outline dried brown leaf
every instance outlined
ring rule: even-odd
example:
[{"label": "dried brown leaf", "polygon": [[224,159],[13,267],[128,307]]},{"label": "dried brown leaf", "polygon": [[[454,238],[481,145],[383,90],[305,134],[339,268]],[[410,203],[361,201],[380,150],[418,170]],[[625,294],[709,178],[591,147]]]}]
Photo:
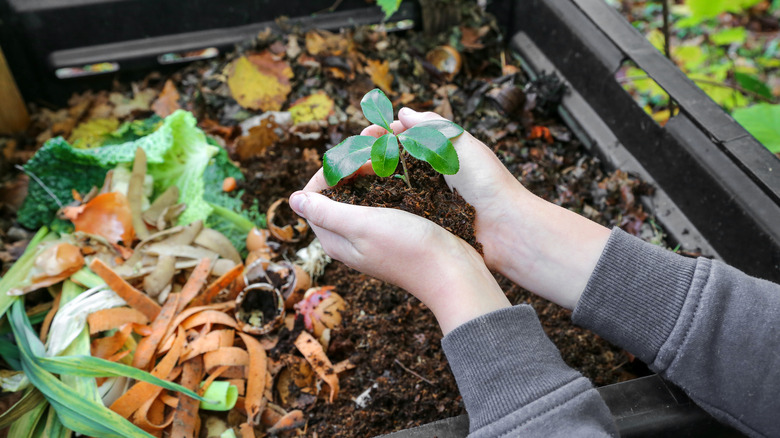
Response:
[{"label": "dried brown leaf", "polygon": [[394,77],[389,71],[389,63],[387,60],[383,61],[368,59],[367,64],[365,69],[374,84],[383,90],[387,94],[392,95],[396,93],[392,89],[392,85]]},{"label": "dried brown leaf", "polygon": [[180,96],[176,87],[170,79],[166,81],[163,89],[158,98],[152,105],[152,110],[159,116],[163,118],[171,114],[176,110],[181,108],[178,102]]}]

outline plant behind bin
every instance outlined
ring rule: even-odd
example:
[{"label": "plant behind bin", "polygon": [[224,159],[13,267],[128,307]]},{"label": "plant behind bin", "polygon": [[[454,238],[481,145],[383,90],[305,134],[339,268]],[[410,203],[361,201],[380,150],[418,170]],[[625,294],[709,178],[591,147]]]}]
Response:
[{"label": "plant behind bin", "polygon": [[449,175],[457,173],[459,169],[458,156],[450,139],[463,134],[463,128],[452,122],[442,119],[422,122],[398,135],[393,134],[390,125],[393,119],[392,103],[380,89],[374,89],[366,94],[361,101],[361,107],[367,120],[385,129],[388,133],[378,138],[364,135],[350,136],[324,154],[323,161],[324,175],[327,183],[332,186],[355,172],[370,159],[373,170],[380,177],[393,176],[400,160],[404,175],[395,175],[411,186],[404,156],[406,152],[414,158],[427,162],[439,173]]}]

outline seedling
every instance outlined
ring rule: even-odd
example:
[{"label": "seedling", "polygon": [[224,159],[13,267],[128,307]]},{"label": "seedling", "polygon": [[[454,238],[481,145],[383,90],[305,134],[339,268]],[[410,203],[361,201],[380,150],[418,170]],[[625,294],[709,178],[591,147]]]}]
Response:
[{"label": "seedling", "polygon": [[381,177],[388,177],[394,174],[400,160],[403,174],[395,176],[404,180],[411,189],[411,184],[405,160],[406,154],[428,163],[439,173],[449,175],[457,173],[459,169],[459,160],[451,139],[463,134],[463,128],[452,122],[442,119],[422,122],[395,137],[390,126],[393,119],[392,103],[380,89],[374,89],[366,94],[361,101],[361,107],[367,120],[385,129],[387,133],[378,138],[371,136],[359,135],[349,137],[325,153],[323,159],[324,175],[327,183],[332,186],[355,172],[370,159],[374,172]]}]

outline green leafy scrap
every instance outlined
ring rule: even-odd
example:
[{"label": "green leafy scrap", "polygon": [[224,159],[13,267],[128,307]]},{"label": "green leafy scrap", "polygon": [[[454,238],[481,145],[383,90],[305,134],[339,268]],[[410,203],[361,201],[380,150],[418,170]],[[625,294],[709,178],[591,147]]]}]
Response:
[{"label": "green leafy scrap", "polygon": [[[241,190],[227,193],[222,190],[222,183],[225,178],[232,177],[239,181],[245,180],[241,170],[231,162],[226,150],[220,147],[218,152],[210,162],[203,174],[204,188],[204,199],[212,209],[212,213],[206,218],[205,225],[220,232],[228,238],[236,249],[243,257],[246,253],[246,235],[253,227],[266,228],[265,215],[259,212],[258,200],[254,199],[252,207],[244,209],[243,196],[245,191]],[[216,145],[209,137],[209,143]]]},{"label": "green leafy scrap", "polygon": [[106,145],[119,144],[133,141],[153,133],[163,124],[163,119],[156,114],[148,118],[125,122],[114,131],[107,136],[102,145]]},{"label": "green leafy scrap", "polygon": [[21,225],[30,229],[36,229],[49,224],[55,219],[55,214],[60,204],[65,205],[73,201],[72,190],[84,193],[90,190],[94,186],[101,186],[109,168],[102,166],[93,156],[85,155],[83,151],[72,148],[63,138],[59,137],[47,141],[42,147],[24,166],[26,172],[36,176],[30,180],[27,198],[18,212],[18,220]]},{"label": "green leafy scrap", "polygon": [[[154,178],[155,195],[161,194],[169,187],[176,185],[180,191],[179,201],[188,205],[177,221],[181,224],[186,224],[199,220],[205,220],[212,212],[210,205],[204,200],[205,188],[204,181],[202,177],[212,157],[218,152],[218,148],[209,144],[204,133],[196,125],[197,121],[191,113],[182,110],[178,110],[165,119],[164,125],[156,132],[140,139],[133,143],[147,151],[148,174]],[[155,137],[159,133],[170,135],[169,144],[164,149]],[[152,156],[147,148],[154,152]]]},{"label": "green leafy scrap", "polygon": [[[218,148],[207,143],[205,134],[197,127],[195,118],[191,113],[179,110],[167,117],[159,128],[150,134],[132,141],[89,149],[76,149],[61,137],[48,140],[24,167],[27,172],[36,176],[42,184],[33,178],[28,194],[18,214],[18,220],[24,226],[32,229],[51,224],[60,205],[65,205],[73,201],[72,190],[85,193],[95,186],[101,186],[107,171],[119,164],[133,163],[136,148],[143,148],[147,155],[148,173],[154,178],[156,196],[173,184],[180,188],[180,202],[186,203],[187,208],[179,219],[181,224],[207,218],[212,209],[204,199],[204,188],[201,176]],[[154,122],[127,125],[126,134],[133,136],[153,129]]]}]

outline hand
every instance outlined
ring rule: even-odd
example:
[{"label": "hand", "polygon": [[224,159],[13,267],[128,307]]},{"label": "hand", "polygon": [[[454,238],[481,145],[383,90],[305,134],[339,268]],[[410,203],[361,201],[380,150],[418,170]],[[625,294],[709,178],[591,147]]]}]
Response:
[{"label": "hand", "polygon": [[509,306],[509,302],[477,252],[464,241],[431,222],[415,215],[399,210],[357,206],[339,203],[312,191],[299,191],[290,196],[290,204],[294,211],[308,220],[326,252],[332,257],[359,271],[396,285],[410,292],[432,310],[445,334],[461,324],[484,314]]},{"label": "hand", "polygon": [[[445,175],[445,181],[476,209],[476,238],[483,245],[484,259],[489,268],[502,274],[521,286],[568,309],[575,307],[609,237],[610,230],[574,213],[544,200],[532,194],[509,172],[488,147],[465,131],[452,142],[459,156],[460,170],[454,175]],[[432,112],[420,113],[404,107],[399,112],[399,120],[389,125],[396,135],[423,121],[442,117]],[[321,168],[312,178],[303,191],[318,192],[328,187]],[[373,125],[364,129],[361,135],[381,136],[386,132],[383,128]],[[353,175],[372,174],[371,164],[367,163]]]}]

